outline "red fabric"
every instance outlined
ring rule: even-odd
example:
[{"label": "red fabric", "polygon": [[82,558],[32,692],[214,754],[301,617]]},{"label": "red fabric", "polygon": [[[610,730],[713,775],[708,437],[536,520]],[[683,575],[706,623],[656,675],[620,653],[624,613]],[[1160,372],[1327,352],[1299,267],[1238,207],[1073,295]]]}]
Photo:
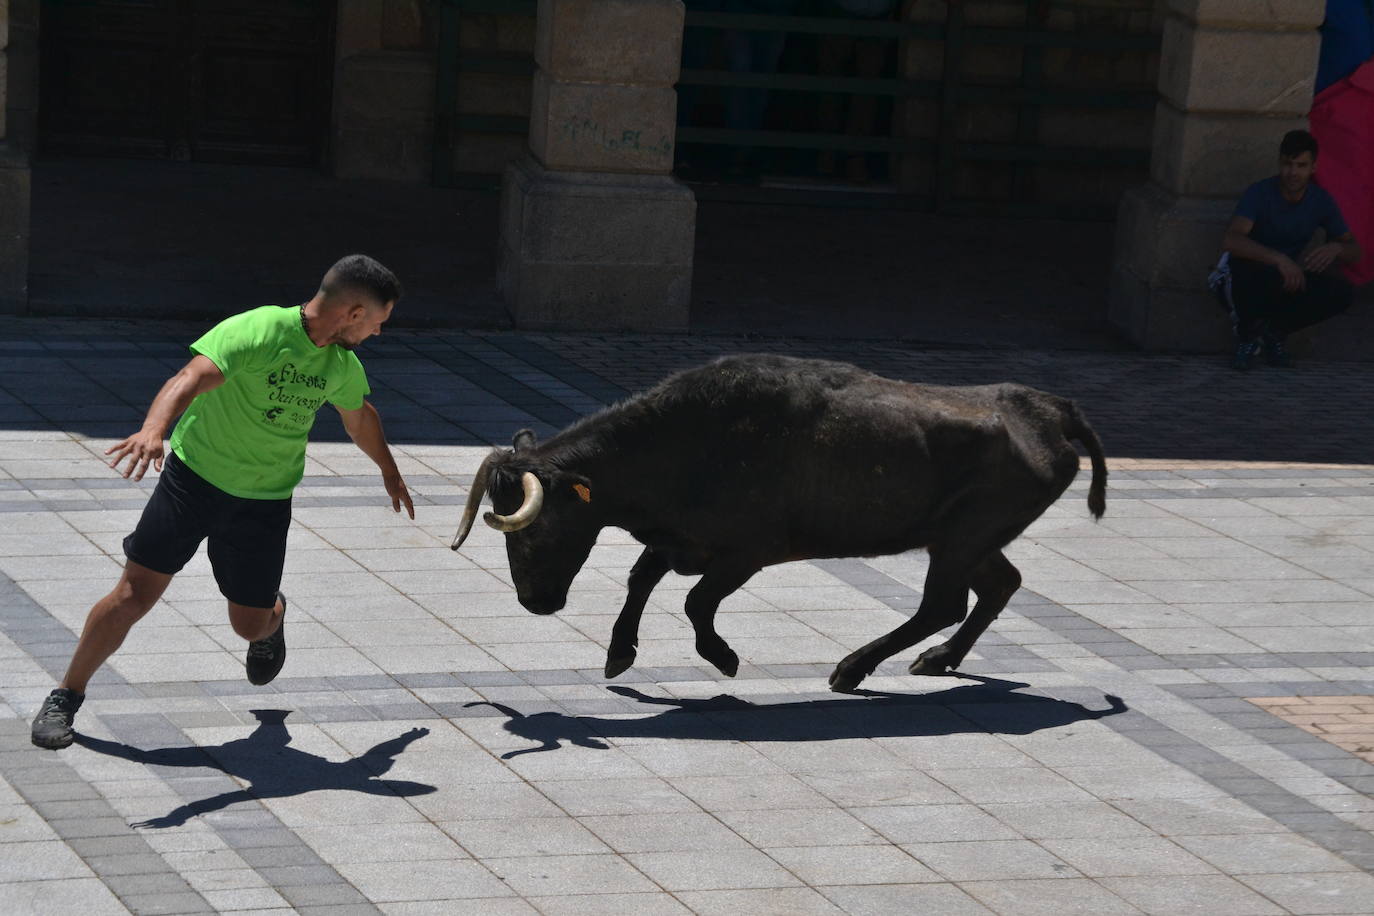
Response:
[{"label": "red fabric", "polygon": [[1369,60],[1348,77],[1329,86],[1316,96],[1309,117],[1311,131],[1319,143],[1318,174],[1320,184],[1335,198],[1348,225],[1365,252],[1363,260],[1342,268],[1351,282],[1358,285],[1374,281],[1374,60]]}]

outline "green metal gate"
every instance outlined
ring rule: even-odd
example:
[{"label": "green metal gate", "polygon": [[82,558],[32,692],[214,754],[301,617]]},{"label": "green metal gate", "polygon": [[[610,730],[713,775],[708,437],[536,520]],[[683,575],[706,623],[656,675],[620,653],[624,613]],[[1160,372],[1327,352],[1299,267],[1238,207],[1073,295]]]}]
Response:
[{"label": "green metal gate", "polygon": [[[693,183],[699,198],[853,206],[894,206],[946,212],[1111,217],[1115,201],[1037,200],[1033,178],[1039,168],[1123,170],[1133,184],[1144,180],[1149,161],[1148,128],[1133,142],[1096,145],[1041,141],[1044,112],[1102,114],[1136,112],[1136,120],[1147,119],[1157,100],[1151,65],[1135,79],[1097,80],[1090,86],[1046,78],[1050,55],[1092,54],[1109,63],[1114,57],[1157,58],[1161,35],[1150,18],[1153,0],[948,0],[945,21],[926,22],[850,19],[819,15],[780,16],[687,10],[688,29],[781,32],[802,41],[841,36],[895,42],[900,53],[917,41],[944,54],[937,74],[926,78],[821,76],[797,72],[751,73],[717,69],[684,69],[678,86],[699,91],[766,90],[774,97],[806,98],[829,94],[876,96],[893,105],[918,101],[938,113],[927,135],[860,135],[802,129],[739,130],[721,126],[679,126],[676,140],[697,147],[752,148],[812,155],[825,151],[887,155],[895,161],[921,161],[930,178],[921,186],[856,190],[839,185],[788,187]],[[461,48],[465,16],[535,16],[534,0],[441,0],[433,180],[440,185],[491,185],[493,176],[454,173],[454,154],[467,136],[478,133],[527,133],[527,118],[458,112],[458,86],[466,74],[533,75],[533,56]],[[995,110],[1015,120],[1015,130],[994,140],[969,135],[968,124],[978,110]],[[987,200],[959,189],[970,185],[969,171],[993,166],[1006,175],[1006,193]],[[973,56],[1005,55],[1017,72],[996,81],[969,76]],[[1003,13],[1022,4],[1024,25],[987,25],[992,6]],[[1129,15],[1137,25],[1125,31],[1118,24]],[[1066,16],[1077,17],[1078,27],[1065,28]],[[1093,27],[1094,10],[1104,25]]]}]

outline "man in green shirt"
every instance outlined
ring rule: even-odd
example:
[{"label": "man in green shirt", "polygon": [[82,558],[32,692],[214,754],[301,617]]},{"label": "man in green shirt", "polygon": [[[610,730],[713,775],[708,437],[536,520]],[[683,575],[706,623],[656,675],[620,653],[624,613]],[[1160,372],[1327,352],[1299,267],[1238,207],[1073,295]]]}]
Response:
[{"label": "man in green shirt", "polygon": [[[385,438],[378,413],[364,397],[371,392],[354,348],[381,331],[402,291],[390,270],[365,255],[350,255],[328,270],[315,297],[299,307],[264,306],[227,318],[191,345],[192,359],[157,393],[141,430],[107,450],[114,468],[129,459],[122,476],[140,481],[151,465],[163,473],[135,531],[123,540],[127,563],[116,588],[92,607],[62,684],[48,696],[33,723],[31,737],[35,745],[56,749],[73,743],[73,722],[90,678],[121,644],[132,626],[152,608],[173,579],[208,538],[208,555],[234,630],[249,642],[246,665],[249,681],[262,686],[275,678],[285,660],[284,617],[286,600],[279,590],[291,513],[291,493],[303,477],[307,437],[318,409],[328,402],[338,409],[350,438],[377,464],[395,512],[403,506],[413,520],[414,506]],[[179,416],[164,463],[163,436]]]}]

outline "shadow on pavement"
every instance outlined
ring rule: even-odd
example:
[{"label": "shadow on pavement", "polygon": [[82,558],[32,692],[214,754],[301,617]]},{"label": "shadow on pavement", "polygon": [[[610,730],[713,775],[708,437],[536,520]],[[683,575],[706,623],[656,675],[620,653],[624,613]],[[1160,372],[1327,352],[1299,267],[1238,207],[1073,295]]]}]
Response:
[{"label": "shadow on pavement", "polygon": [[289,747],[291,736],[285,725],[287,710],[252,710],[260,725],[249,736],[216,746],[169,747],[147,750],[78,733],[74,742],[98,753],[154,766],[215,769],[249,783],[248,787],[185,804],[163,816],[132,825],[136,827],[161,828],[184,825],[190,818],[226,808],[238,802],[293,796],[321,790],[353,791],[376,795],[416,796],[436,792],[436,787],[416,782],[376,779],[391,768],[397,756],[413,742],[428,734],[428,728],[414,728],[390,740],[379,743],[360,756],[346,761],[336,762]]},{"label": "shadow on pavement", "polygon": [[1104,695],[1109,708],[1095,711],[1077,703],[1012,692],[1028,684],[988,678],[975,678],[981,682],[921,696],[857,690],[862,698],[841,698],[760,705],[726,694],[707,699],[654,698],[630,687],[612,686],[608,690],[643,704],[671,707],[658,715],[636,719],[599,718],[544,712],[526,715],[507,705],[482,701],[467,706],[490,705],[510,717],[503,727],[512,734],[541,744],[537,747],[503,753],[502,760],[528,753],[560,749],[564,741],[583,748],[610,749],[602,738],[647,738],[767,742],[823,741],[861,738],[935,736],[966,733],[1030,734],[1039,730],[1098,719],[1128,711],[1120,697]]}]

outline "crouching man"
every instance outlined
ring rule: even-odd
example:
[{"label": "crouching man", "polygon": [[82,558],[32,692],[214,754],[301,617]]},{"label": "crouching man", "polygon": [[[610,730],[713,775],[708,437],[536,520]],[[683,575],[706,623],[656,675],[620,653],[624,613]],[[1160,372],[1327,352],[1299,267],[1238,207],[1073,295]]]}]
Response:
[{"label": "crouching man", "polygon": [[[1326,190],[1311,182],[1316,166],[1318,150],[1314,136],[1297,129],[1285,135],[1280,146],[1279,174],[1251,185],[1241,197],[1223,239],[1223,261],[1213,276],[1213,285],[1231,312],[1235,333],[1234,368],[1247,370],[1262,350],[1269,365],[1289,366],[1293,363],[1285,345],[1287,335],[1346,310],[1352,304],[1353,288],[1333,265],[1358,261],[1363,254],[1333,198]],[[1325,242],[1312,246],[1318,228],[1324,230]]]}]

